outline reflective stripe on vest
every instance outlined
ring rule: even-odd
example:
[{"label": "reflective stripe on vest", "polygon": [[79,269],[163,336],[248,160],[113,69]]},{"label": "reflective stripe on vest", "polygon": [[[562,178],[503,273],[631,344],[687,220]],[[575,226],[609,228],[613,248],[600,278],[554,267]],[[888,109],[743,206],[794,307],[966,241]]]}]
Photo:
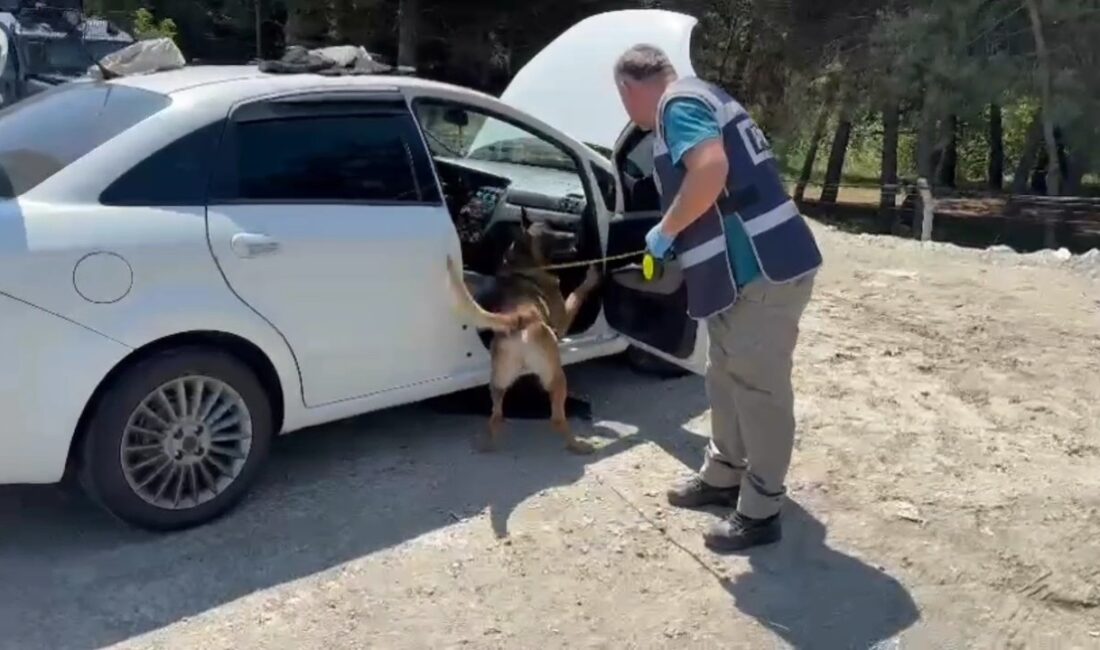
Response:
[{"label": "reflective stripe on vest", "polygon": [[[734,304],[737,298],[737,289],[728,253],[723,215],[716,205],[685,228],[676,238],[673,246],[682,267],[687,290],[687,310],[690,317],[697,319],[704,319],[722,312]],[[663,138],[658,137],[654,139],[654,153],[655,175],[662,202],[662,209],[666,212],[682,181],[682,173],[671,190],[664,183],[669,179],[676,178],[676,172]]]},{"label": "reflective stripe on vest", "polygon": [[693,98],[707,105],[714,113],[722,134],[730,169],[726,190],[714,208],[677,237],[674,247],[684,266],[688,290],[689,314],[696,318],[703,318],[723,310],[736,300],[736,289],[725,237],[724,218],[737,218],[743,224],[764,277],[771,282],[788,282],[813,272],[821,265],[821,255],[811,231],[784,187],[771,147],[762,132],[741,105],[721,89],[696,78],[685,78],[672,83],[660,101],[654,149],[655,174],[663,208],[666,212],[682,185],[686,169],[681,165],[673,165],[665,138],[663,120],[667,103],[676,98]]}]

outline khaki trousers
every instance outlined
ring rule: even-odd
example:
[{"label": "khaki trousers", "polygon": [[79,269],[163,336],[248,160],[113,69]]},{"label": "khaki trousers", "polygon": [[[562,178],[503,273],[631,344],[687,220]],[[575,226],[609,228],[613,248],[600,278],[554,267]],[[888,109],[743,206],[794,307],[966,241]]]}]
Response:
[{"label": "khaki trousers", "polygon": [[710,344],[706,383],[711,409],[712,432],[701,474],[703,481],[715,487],[741,486],[738,512],[751,518],[767,518],[779,513],[792,454],[795,432],[794,399],[792,383],[793,356],[799,333],[799,323],[812,294],[815,278],[812,274],[791,283],[777,285],[760,278],[746,286],[733,307],[707,320]]}]

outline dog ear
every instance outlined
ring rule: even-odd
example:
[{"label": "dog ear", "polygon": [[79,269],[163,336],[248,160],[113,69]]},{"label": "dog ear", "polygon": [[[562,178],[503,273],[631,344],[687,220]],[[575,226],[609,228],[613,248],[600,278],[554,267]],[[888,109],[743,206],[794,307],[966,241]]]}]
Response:
[{"label": "dog ear", "polygon": [[530,218],[526,207],[521,207],[521,226],[524,231],[528,231],[534,224],[534,223]]}]

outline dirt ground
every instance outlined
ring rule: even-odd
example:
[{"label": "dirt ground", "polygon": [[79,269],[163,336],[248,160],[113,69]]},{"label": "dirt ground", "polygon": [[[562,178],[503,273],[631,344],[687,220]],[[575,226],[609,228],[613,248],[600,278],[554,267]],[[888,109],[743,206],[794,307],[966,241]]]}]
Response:
[{"label": "dirt ground", "polygon": [[164,538],[124,530],[80,501],[49,487],[0,490],[0,648],[393,648],[1100,648],[1100,289],[1096,266],[1076,260],[966,250],[817,229],[828,259],[804,325],[796,376],[800,430],[783,544],[741,557],[719,557],[703,549],[699,532],[715,514],[672,511],[662,501],[665,484],[697,465],[709,420],[699,378],[664,381],[639,376],[610,360],[572,368],[573,389],[592,400],[595,422],[577,424],[603,448],[593,459],[568,456],[544,423],[514,422],[502,453],[475,455],[468,441],[483,419],[440,414],[420,405],[387,412],[281,439],[265,481],[239,511],[212,526]]}]

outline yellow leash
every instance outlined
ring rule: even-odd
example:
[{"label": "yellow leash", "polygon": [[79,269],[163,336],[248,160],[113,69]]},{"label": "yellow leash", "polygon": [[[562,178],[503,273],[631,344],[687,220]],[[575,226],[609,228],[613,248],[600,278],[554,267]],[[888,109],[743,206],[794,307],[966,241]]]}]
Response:
[{"label": "yellow leash", "polygon": [[643,255],[642,264],[642,270],[643,278],[647,281],[652,281],[660,278],[663,268],[662,262],[648,253],[646,249],[637,251],[599,258],[591,260],[578,261],[537,267],[538,270],[559,270],[589,266],[595,264],[617,261]]}]

